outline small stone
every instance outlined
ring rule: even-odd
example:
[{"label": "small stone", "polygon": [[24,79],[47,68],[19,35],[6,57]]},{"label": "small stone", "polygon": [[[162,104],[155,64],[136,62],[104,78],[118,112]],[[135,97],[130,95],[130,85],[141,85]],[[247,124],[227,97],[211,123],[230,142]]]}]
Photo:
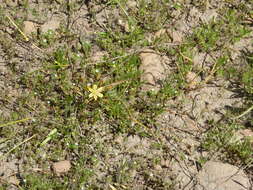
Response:
[{"label": "small stone", "polygon": [[201,171],[197,174],[198,183],[196,187],[196,190],[242,190],[249,189],[250,185],[250,184],[249,180],[244,172],[237,167],[229,164],[226,164],[219,162],[208,161],[203,167]]},{"label": "small stone", "polygon": [[186,76],[186,80],[188,84],[189,88],[192,88],[190,89],[194,88],[200,83],[201,79],[196,73],[192,72],[188,72]]},{"label": "small stone", "polygon": [[8,183],[18,186],[20,183],[20,182],[16,176],[12,176],[7,179]]},{"label": "small stone", "polygon": [[115,138],[115,142],[118,144],[122,144],[124,139],[123,138],[122,136],[119,136]]},{"label": "small stone", "polygon": [[37,31],[37,29],[34,23],[29,21],[24,21],[23,25],[24,23],[24,33],[28,35],[33,34],[31,33],[36,33]]},{"label": "small stone", "polygon": [[162,171],[162,167],[160,165],[156,165],[155,164],[154,169],[158,171]]},{"label": "small stone", "polygon": [[66,160],[62,161],[61,161],[54,163],[52,167],[54,172],[58,175],[65,173],[69,171],[71,167],[71,165],[70,161]]},{"label": "small stone", "polygon": [[54,19],[50,20],[43,24],[40,29],[42,33],[45,33],[49,31],[50,30],[54,31],[60,27],[60,21],[57,19]]},{"label": "small stone", "polygon": [[167,167],[167,169],[170,165],[170,161],[168,160],[163,159],[161,160],[161,164],[163,167]]},{"label": "small stone", "polygon": [[152,91],[156,92],[157,91],[161,88],[157,84],[157,82],[165,79],[165,68],[162,62],[162,60],[161,56],[152,50],[150,49],[146,49],[148,50],[145,50],[141,53],[140,54],[141,63],[140,68],[139,68],[142,73],[141,78],[141,82],[143,82],[142,89],[143,92]]},{"label": "small stone", "polygon": [[134,0],[135,1],[131,0],[129,1],[127,1],[127,6],[130,8],[136,8],[137,6],[137,2]]},{"label": "small stone", "polygon": [[172,34],[172,38],[174,43],[181,43],[182,42],[183,36],[181,32],[173,31]]},{"label": "small stone", "polygon": [[166,29],[160,29],[162,30],[158,30],[154,35],[154,38],[158,38],[162,37],[162,34],[163,36],[166,32]]},{"label": "small stone", "polygon": [[239,133],[246,137],[253,137],[253,131],[249,129],[242,129],[244,130],[239,130]]}]

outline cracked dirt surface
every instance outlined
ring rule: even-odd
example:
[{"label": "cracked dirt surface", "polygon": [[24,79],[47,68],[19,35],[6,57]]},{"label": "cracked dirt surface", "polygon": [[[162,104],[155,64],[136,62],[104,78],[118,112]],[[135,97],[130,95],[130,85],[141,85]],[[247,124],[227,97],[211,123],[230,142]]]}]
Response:
[{"label": "cracked dirt surface", "polygon": [[[204,189],[210,190],[217,186],[217,179],[213,184],[206,180],[206,175],[215,175],[220,171],[216,168],[229,168],[234,171],[237,167],[216,162],[212,165],[208,162],[200,170],[198,161],[208,152],[200,150],[202,136],[209,128],[209,122],[223,122],[226,114],[232,108],[240,108],[244,99],[231,89],[232,82],[210,76],[210,81],[205,81],[206,73],[212,71],[214,60],[224,52],[218,50],[210,53],[203,53],[201,49],[193,49],[194,57],[187,62],[192,62],[196,69],[189,74],[186,82],[191,87],[178,96],[167,101],[165,111],[156,117],[152,118],[155,122],[154,130],[151,130],[153,137],[142,136],[135,134],[113,134],[111,129],[117,124],[103,122],[107,118],[91,126],[80,126],[78,139],[84,139],[88,135],[91,139],[84,144],[78,146],[88,146],[86,150],[92,157],[82,162],[82,164],[76,162],[84,152],[70,152],[65,148],[58,158],[47,159],[47,152],[40,152],[42,160],[37,161],[34,153],[30,156],[14,155],[5,160],[1,159],[0,168],[1,173],[0,184],[10,184],[9,189],[17,189],[24,183],[23,179],[26,174],[39,168],[38,173],[50,173],[50,165],[53,160],[63,160],[69,158],[74,166],[95,174],[83,187],[88,184],[95,184],[97,189],[112,189],[112,184],[119,189],[126,187],[128,189],[193,189],[197,190]],[[49,41],[50,36],[42,40],[39,45],[36,40],[26,43],[20,39],[15,41],[14,36],[19,34],[12,25],[0,25],[0,107],[1,123],[6,123],[9,118],[17,118],[11,113],[15,112],[22,113],[25,118],[43,115],[43,109],[54,105],[48,105],[47,101],[37,98],[35,94],[31,100],[28,96],[30,90],[21,85],[20,80],[26,73],[38,72],[44,63],[53,59],[47,54],[67,44],[74,48],[83,45],[79,42],[83,40],[92,44],[91,55],[86,55],[91,65],[104,61],[104,57],[109,54],[106,48],[101,48],[96,42],[99,32],[105,32],[109,27],[128,33],[129,27],[121,18],[124,14],[122,9],[107,7],[105,3],[99,3],[95,1],[72,1],[74,8],[70,12],[63,1],[27,1],[31,10],[36,9],[37,14],[25,10],[21,1],[0,1],[4,13],[12,15],[14,20],[23,19],[23,31],[32,39],[39,39],[39,35],[48,31],[56,31],[56,41],[48,47],[44,47],[45,40]],[[185,11],[171,10],[171,21],[164,26],[164,31],[173,27],[173,31],[161,32],[167,34],[171,40],[167,47],[172,47],[181,43],[190,36],[199,25],[213,21],[222,17],[220,11],[226,4],[225,2],[213,1],[207,1],[203,8],[201,1],[177,1],[184,4]],[[153,49],[143,49],[138,47],[132,47],[134,51],[139,50],[138,54],[141,64],[139,68],[143,72],[140,78],[143,83],[140,92],[151,90],[158,91],[163,85],[163,81],[177,69],[176,59]],[[232,50],[231,57],[235,65],[239,64],[244,51],[253,52],[252,37],[253,33],[229,46]],[[239,190],[243,184],[246,190],[252,188],[252,175],[247,175],[241,170],[237,178],[239,186],[232,185],[228,182],[219,189]],[[86,73],[78,63],[69,73],[69,78],[74,79],[79,77],[85,81]],[[23,134],[25,126],[21,124],[15,133],[18,137],[11,146],[23,141],[31,135],[29,131]],[[136,11],[138,6],[137,1],[128,1],[128,11]],[[152,40],[161,34],[151,32],[146,35],[147,41]],[[79,187],[74,181],[69,185],[69,189],[75,189]],[[6,146],[4,142],[0,156],[7,152]],[[67,29],[63,36],[57,36],[63,29]],[[201,68],[205,71],[201,77],[198,72]],[[85,53],[82,46],[77,54]],[[58,123],[52,119],[52,123],[48,122],[50,126]],[[3,136],[5,128],[0,128]],[[49,81],[54,76],[47,76]],[[219,161],[214,155],[213,160]],[[134,120],[133,127],[138,122]],[[21,146],[26,151],[26,145]],[[44,149],[50,151],[50,146]],[[211,174],[207,173],[209,166]],[[96,79],[87,79],[91,82]],[[158,14],[155,18],[163,16]],[[126,51],[131,52],[131,47]],[[73,176],[68,176],[71,180]],[[34,152],[29,148],[30,152]]]}]

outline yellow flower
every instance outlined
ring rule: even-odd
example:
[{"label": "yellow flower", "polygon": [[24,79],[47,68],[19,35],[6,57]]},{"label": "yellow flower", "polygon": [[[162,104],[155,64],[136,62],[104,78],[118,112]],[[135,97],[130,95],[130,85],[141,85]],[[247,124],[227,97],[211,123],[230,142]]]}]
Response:
[{"label": "yellow flower", "polygon": [[96,101],[98,97],[102,98],[103,96],[103,94],[101,92],[105,89],[103,87],[97,88],[97,85],[93,85],[93,87],[92,88],[88,87],[88,89],[91,93],[90,92],[89,96],[91,99],[93,96]]}]

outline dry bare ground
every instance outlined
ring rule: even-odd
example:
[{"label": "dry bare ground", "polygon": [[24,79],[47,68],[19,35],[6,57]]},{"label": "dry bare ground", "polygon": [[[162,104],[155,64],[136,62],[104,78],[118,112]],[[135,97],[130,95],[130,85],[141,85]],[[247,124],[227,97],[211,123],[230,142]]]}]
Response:
[{"label": "dry bare ground", "polygon": [[235,190],[252,189],[252,181],[253,123],[252,118],[253,86],[253,35],[252,31],[253,19],[253,1],[242,2],[235,0],[227,1],[149,0],[145,1],[109,0],[98,1],[94,0],[27,0],[23,1],[11,0],[0,0],[0,165],[0,189],[112,189],[157,190],[162,189],[191,190]]}]

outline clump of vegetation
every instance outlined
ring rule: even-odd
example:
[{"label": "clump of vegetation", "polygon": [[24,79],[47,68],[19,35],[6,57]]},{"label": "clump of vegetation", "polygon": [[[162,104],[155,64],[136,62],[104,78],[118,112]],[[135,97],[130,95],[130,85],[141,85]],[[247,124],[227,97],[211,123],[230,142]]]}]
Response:
[{"label": "clump of vegetation", "polygon": [[238,139],[238,134],[235,133],[240,129],[242,129],[245,127],[235,124],[231,123],[233,124],[227,125],[229,124],[214,124],[214,125],[206,134],[203,141],[202,146],[203,149],[210,151],[214,153],[211,157],[213,156],[220,157],[220,159],[230,161],[228,162],[234,163],[247,164],[252,162],[252,157],[253,153],[252,146],[252,139],[248,138]]}]

